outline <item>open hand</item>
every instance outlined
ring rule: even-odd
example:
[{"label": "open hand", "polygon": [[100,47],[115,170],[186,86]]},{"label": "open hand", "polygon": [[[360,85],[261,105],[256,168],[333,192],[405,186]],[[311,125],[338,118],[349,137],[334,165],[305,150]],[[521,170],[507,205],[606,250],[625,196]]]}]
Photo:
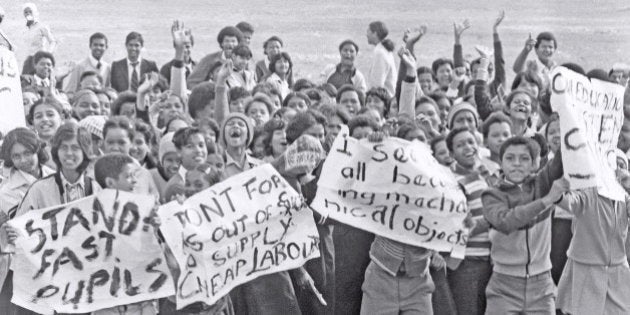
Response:
[{"label": "open hand", "polygon": [[530,51],[534,48],[536,44],[536,40],[532,38],[531,32],[530,31],[528,39],[526,40],[524,49],[529,52]]},{"label": "open hand", "polygon": [[495,34],[497,31],[498,26],[499,26],[505,17],[505,11],[503,10],[502,9],[499,13],[498,17],[497,17],[493,26],[493,30]]},{"label": "open hand", "polygon": [[422,26],[416,28],[410,29],[406,29],[403,36],[403,41],[408,44],[410,43],[413,44],[417,42],[427,31],[427,26],[425,25],[420,25]]},{"label": "open hand", "polygon": [[216,75],[217,79],[217,82],[225,82],[230,75],[231,75],[234,70],[234,68],[233,63],[231,59],[227,59],[220,68]]},{"label": "open hand", "polygon": [[188,29],[184,28],[184,24],[182,21],[176,20],[172,23],[171,32],[174,45],[176,49],[178,48],[182,48],[183,49],[185,43],[189,38],[191,34],[191,33],[190,29]]},{"label": "open hand", "polygon": [[459,42],[459,38],[460,39],[463,32],[471,27],[471,25],[468,19],[466,19],[461,23],[453,23],[454,31],[455,38],[456,42]]}]

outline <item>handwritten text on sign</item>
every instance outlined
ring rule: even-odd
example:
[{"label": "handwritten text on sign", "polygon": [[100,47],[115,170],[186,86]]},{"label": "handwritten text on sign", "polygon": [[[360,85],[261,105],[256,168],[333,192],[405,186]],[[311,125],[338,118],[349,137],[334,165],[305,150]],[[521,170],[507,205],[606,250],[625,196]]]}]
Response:
[{"label": "handwritten text on sign", "polygon": [[12,263],[14,269],[13,280],[14,284],[13,303],[38,312],[46,313],[51,310],[68,313],[81,313],[174,295],[174,286],[163,253],[152,228],[148,223],[155,202],[153,197],[110,190],[104,190],[95,195],[64,205],[38,210],[33,210],[9,222],[21,234],[16,243],[16,254]]},{"label": "handwritten text on sign", "polygon": [[551,103],[553,110],[559,113],[562,142],[561,147],[565,173],[573,188],[599,187],[599,193],[609,198],[617,200],[623,200],[625,192],[615,179],[614,169],[616,164],[614,151],[617,145],[624,118],[623,109],[624,88],[617,84],[602,81],[595,79],[590,80],[584,76],[562,67],[558,67],[552,72],[551,91],[552,89]]},{"label": "handwritten text on sign", "polygon": [[175,201],[159,208],[159,215],[163,223],[161,230],[181,269],[177,287],[177,309],[198,301],[211,305],[238,285],[263,275],[299,267],[309,259],[319,257],[319,242],[318,233],[310,210],[304,206],[301,197],[270,165],[266,164],[229,178],[187,199],[183,205]]},{"label": "handwritten text on sign", "polygon": [[336,220],[406,244],[442,251],[462,251],[467,242],[468,232],[462,225],[468,211],[465,198],[453,176],[431,156],[430,150],[425,144],[392,138],[379,143],[371,143],[339,135],[336,140],[324,164],[315,199],[311,205],[313,209]]}]

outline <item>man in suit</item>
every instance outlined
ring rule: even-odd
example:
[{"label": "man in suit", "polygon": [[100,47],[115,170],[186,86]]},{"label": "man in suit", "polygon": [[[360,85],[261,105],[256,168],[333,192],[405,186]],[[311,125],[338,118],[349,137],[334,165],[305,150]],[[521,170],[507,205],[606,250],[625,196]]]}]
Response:
[{"label": "man in suit", "polygon": [[148,60],[141,58],[141,53],[144,43],[142,35],[137,32],[132,32],[127,35],[125,43],[127,52],[127,58],[117,61],[112,63],[110,81],[111,87],[119,93],[125,91],[137,92],[141,79],[143,75],[152,72],[158,72],[157,64],[153,61]]},{"label": "man in suit", "polygon": [[68,94],[76,92],[79,88],[81,78],[83,73],[90,71],[94,72],[100,75],[103,80],[103,87],[109,87],[110,83],[110,79],[111,65],[102,59],[103,56],[108,47],[108,39],[104,34],[97,32],[90,36],[89,41],[89,45],[91,52],[89,56],[77,64],[64,82],[63,90]]},{"label": "man in suit", "polygon": [[217,36],[217,40],[222,50],[214,53],[209,54],[202,58],[196,66],[193,71],[187,79],[187,86],[190,90],[197,84],[211,80],[214,80],[214,74],[227,59],[231,57],[232,51],[237,45],[243,41],[243,35],[240,30],[232,26],[227,26],[222,29]]},{"label": "man in suit", "polygon": [[[186,36],[184,44],[184,56],[183,56],[185,72],[185,77],[188,78],[193,69],[197,63],[192,59],[191,54],[192,47],[194,46],[194,39],[191,32],[190,36]],[[162,66],[160,70],[160,75],[164,77],[170,85],[170,80],[172,63],[176,60],[174,59],[167,63]]]}]

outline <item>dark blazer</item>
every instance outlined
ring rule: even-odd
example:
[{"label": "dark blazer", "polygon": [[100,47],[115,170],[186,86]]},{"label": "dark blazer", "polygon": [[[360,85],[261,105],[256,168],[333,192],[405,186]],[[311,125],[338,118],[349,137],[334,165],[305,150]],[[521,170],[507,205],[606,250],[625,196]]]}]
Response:
[{"label": "dark blazer", "polygon": [[[127,64],[127,60],[126,58],[113,62],[111,68],[111,87],[119,93],[130,89],[129,84],[129,76]],[[150,60],[142,59],[140,64],[139,83],[142,79],[142,76],[147,73],[154,72],[159,72],[158,68],[155,62]]]},{"label": "dark blazer", "polygon": [[[167,63],[162,66],[160,70],[160,74],[164,77],[169,84],[170,86],[171,74],[171,69],[174,59]],[[193,60],[191,60],[193,70],[197,63]],[[187,79],[190,74],[191,73],[186,73],[186,77]]]}]

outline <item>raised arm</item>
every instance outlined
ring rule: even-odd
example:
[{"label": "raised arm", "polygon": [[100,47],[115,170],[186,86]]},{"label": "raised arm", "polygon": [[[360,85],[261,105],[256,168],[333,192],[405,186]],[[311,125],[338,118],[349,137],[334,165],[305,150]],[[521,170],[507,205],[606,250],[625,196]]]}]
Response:
[{"label": "raised arm", "polygon": [[529,36],[525,43],[524,47],[517,57],[514,63],[513,67],[513,71],[518,74],[519,73],[525,70],[525,64],[527,57],[529,53],[534,47],[536,43],[536,40],[532,39],[531,33],[529,33]]},{"label": "raised arm", "polygon": [[151,121],[149,110],[149,105],[148,101],[146,97],[147,93],[152,89],[159,80],[159,76],[156,72],[152,72],[144,75],[144,79],[143,83],[139,86],[137,91],[136,106],[137,117],[144,121],[148,124],[155,126]]},{"label": "raised arm", "polygon": [[224,119],[229,113],[229,104],[228,95],[229,89],[227,85],[227,80],[233,70],[233,64],[230,58],[221,66],[221,68],[219,71],[216,76],[217,76],[215,91],[215,111],[214,118],[219,125],[222,125]]},{"label": "raised arm", "polygon": [[474,98],[477,109],[481,119],[484,120],[493,112],[493,108],[491,102],[491,97],[488,90],[487,81],[489,76],[488,71],[489,60],[485,54],[486,53],[479,49],[478,50],[481,55],[479,67],[474,78]]},{"label": "raised arm", "polygon": [[406,73],[401,85],[401,92],[399,106],[399,117],[405,117],[411,120],[415,120],[415,103],[416,77],[416,60],[409,50],[405,48],[401,48],[398,53],[401,59],[401,63],[405,64]]},{"label": "raised arm", "polygon": [[499,37],[498,28],[505,16],[505,11],[501,11],[495,22],[493,26],[493,37],[494,59],[494,79],[492,83],[492,88],[496,91],[500,85],[506,87],[506,82],[505,61],[503,57],[503,53],[502,44]]},{"label": "raised arm", "polygon": [[561,180],[557,180],[553,184],[548,194],[541,198],[530,202],[526,204],[510,208],[507,196],[504,192],[500,191],[496,188],[483,192],[482,197],[484,218],[489,222],[491,227],[505,234],[509,234],[526,225],[538,215],[560,200],[565,192],[568,191],[568,182]]},{"label": "raised arm", "polygon": [[184,66],[184,48],[186,40],[191,36],[191,30],[184,28],[183,22],[177,20],[173,22],[171,30],[173,41],[175,48],[175,56],[171,66],[170,88],[172,93],[179,96],[183,100],[185,105],[187,104],[187,89]]},{"label": "raised arm", "polygon": [[462,67],[464,66],[463,49],[461,43],[461,37],[465,30],[469,29],[471,25],[468,19],[466,19],[461,23],[453,23],[454,35],[454,44],[453,59],[455,68]]},{"label": "raised arm", "polygon": [[[412,29],[407,29],[404,34],[403,39],[405,43],[405,48],[415,57],[414,51],[415,45],[420,39],[427,31],[427,25],[421,25],[420,27]],[[401,58],[397,79],[396,86],[396,94],[395,96],[397,101],[400,102],[401,86],[402,83],[407,74],[406,65]]]}]

